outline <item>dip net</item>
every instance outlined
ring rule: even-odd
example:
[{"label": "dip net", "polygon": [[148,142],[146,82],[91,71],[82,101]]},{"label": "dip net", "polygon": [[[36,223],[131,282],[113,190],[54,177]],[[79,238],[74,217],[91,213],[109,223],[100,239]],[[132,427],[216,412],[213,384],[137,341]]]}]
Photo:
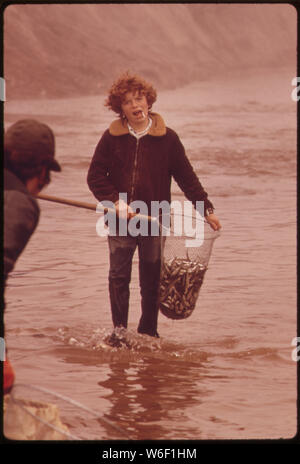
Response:
[{"label": "dip net", "polygon": [[169,221],[168,226],[162,226],[162,242],[163,256],[161,268],[161,273],[159,295],[159,310],[165,316],[171,319],[185,319],[191,315],[195,308],[211,255],[214,242],[216,238],[220,236],[220,231],[214,231],[201,215],[188,215],[172,214]]},{"label": "dip net", "polygon": [[114,421],[109,419],[95,409],[92,409],[66,396],[37,385],[15,384],[12,389],[9,395],[5,395],[4,400],[4,413],[3,420],[5,437],[14,440],[26,440],[30,441],[35,440],[83,440],[116,439],[130,439],[128,432],[120,427]]}]

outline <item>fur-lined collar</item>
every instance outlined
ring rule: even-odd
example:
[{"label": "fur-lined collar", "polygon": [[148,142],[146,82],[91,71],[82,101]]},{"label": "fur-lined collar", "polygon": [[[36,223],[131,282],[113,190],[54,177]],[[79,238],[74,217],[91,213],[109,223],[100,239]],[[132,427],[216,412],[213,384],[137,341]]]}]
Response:
[{"label": "fur-lined collar", "polygon": [[[166,134],[166,127],[163,118],[159,114],[150,112],[149,116],[152,120],[152,124],[148,134],[154,136],[162,136]],[[117,119],[113,121],[110,126],[109,129],[110,134],[114,136],[119,136],[124,135],[129,133],[129,132],[126,120]]]}]

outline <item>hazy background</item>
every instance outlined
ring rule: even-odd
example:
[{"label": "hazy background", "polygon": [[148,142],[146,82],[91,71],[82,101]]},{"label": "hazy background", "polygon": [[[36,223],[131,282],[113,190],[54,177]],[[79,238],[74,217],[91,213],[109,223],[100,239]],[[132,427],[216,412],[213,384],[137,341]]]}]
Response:
[{"label": "hazy background", "polygon": [[251,5],[209,4],[134,4],[32,5],[9,5],[4,12],[4,60],[7,98],[50,97],[59,97],[105,93],[112,80],[122,70],[130,68],[144,75],[160,89],[170,89],[196,81],[206,80],[216,76],[239,76],[240,72],[259,71],[270,67],[275,72],[295,61],[296,47],[296,10],[290,5],[255,4]]}]

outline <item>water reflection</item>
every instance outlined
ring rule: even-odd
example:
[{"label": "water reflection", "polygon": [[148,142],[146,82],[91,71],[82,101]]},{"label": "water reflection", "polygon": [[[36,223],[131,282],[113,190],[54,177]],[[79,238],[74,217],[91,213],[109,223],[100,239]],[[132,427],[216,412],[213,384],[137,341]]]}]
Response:
[{"label": "water reflection", "polygon": [[185,416],[185,409],[200,404],[208,393],[206,389],[201,387],[201,378],[204,374],[202,365],[197,363],[177,361],[166,362],[166,359],[148,357],[138,362],[113,362],[109,363],[110,371],[107,379],[97,383],[111,392],[104,398],[110,401],[111,407],[107,417],[129,432],[133,439],[141,440],[148,439],[154,440],[165,439],[199,439],[199,426]]}]

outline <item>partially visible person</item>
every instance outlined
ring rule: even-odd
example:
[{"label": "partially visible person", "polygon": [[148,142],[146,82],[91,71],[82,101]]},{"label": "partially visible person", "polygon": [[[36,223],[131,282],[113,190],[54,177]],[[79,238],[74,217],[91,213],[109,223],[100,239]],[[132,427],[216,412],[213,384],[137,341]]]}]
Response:
[{"label": "partially visible person", "polygon": [[[50,171],[61,171],[61,167],[54,157],[55,153],[55,138],[51,129],[46,125],[35,120],[25,119],[17,122],[8,128],[4,136],[4,218],[3,289],[5,289],[9,274],[13,269],[18,258],[26,246],[38,223],[40,212],[38,204],[34,197],[50,182]],[[15,375],[12,367],[8,359],[3,362],[4,368],[4,394],[8,393],[13,386]],[[4,314],[5,302],[3,297],[2,305],[3,311],[1,319],[1,332],[0,336],[4,337]]]}]

